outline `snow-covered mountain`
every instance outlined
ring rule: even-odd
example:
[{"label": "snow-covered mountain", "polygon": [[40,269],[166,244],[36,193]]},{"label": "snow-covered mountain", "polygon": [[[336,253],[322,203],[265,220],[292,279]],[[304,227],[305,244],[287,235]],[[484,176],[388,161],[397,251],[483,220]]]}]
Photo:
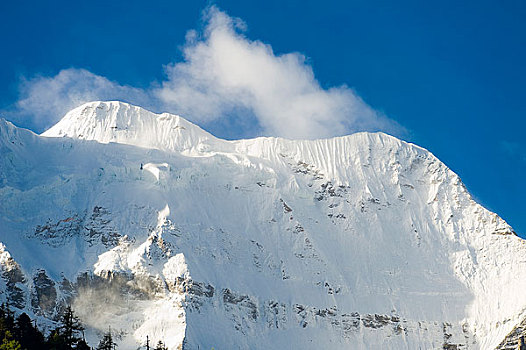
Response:
[{"label": "snow-covered mountain", "polygon": [[133,349],[149,340],[164,340],[170,349],[439,349],[494,349],[526,318],[526,252],[526,245],[503,219],[474,202],[457,175],[426,150],[382,133],[361,133],[331,139],[308,141],[293,141],[277,138],[223,141],[176,115],[152,113],[121,102],[92,102],[72,110],[58,124],[39,136],[0,119],[0,299],[39,317],[39,323],[46,324],[69,302],[89,328],[88,340],[93,340],[110,325],[120,333],[120,349]]}]

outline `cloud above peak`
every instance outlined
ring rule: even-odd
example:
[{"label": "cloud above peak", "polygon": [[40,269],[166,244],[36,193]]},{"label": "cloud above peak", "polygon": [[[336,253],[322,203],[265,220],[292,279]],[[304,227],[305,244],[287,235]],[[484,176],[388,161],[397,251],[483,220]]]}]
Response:
[{"label": "cloud above peak", "polygon": [[104,77],[95,74],[83,69],[70,68],[61,70],[58,74],[52,77],[38,76],[29,79],[22,79],[19,86],[20,99],[15,103],[15,108],[4,112],[15,121],[28,124],[37,131],[42,131],[58,122],[68,111],[84,103],[96,100],[122,100],[146,107],[151,107],[151,97],[148,92],[137,88],[121,85]]},{"label": "cloud above peak", "polygon": [[168,106],[178,109],[184,114],[203,122],[235,114],[239,109],[253,114],[265,134],[290,138],[314,138],[335,136],[359,130],[377,130],[394,128],[395,124],[372,109],[350,89],[344,86],[324,90],[316,79],[311,66],[307,64],[305,56],[298,53],[275,55],[271,46],[260,41],[252,41],[243,35],[244,24],[241,20],[233,18],[212,6],[205,15],[208,21],[202,37],[192,31],[184,48],[184,61],[166,66],[167,79],[157,93]]},{"label": "cloud above peak", "polygon": [[246,24],[240,19],[232,17],[213,6],[204,11],[205,26],[201,32],[189,31],[183,49],[183,61],[165,65],[165,81],[153,82],[150,89],[140,89],[119,84],[85,70],[77,69],[64,70],[54,77],[39,77],[24,81],[21,85],[21,97],[16,106],[17,112],[27,116],[32,115],[36,127],[47,126],[46,121],[55,122],[66,112],[77,105],[92,100],[122,100],[158,111],[166,111],[178,114],[205,127],[211,123],[224,123],[242,129],[255,129],[262,135],[312,139],[341,135],[359,131],[375,131],[380,130],[398,134],[402,129],[398,124],[371,108],[351,89],[344,85],[327,89],[321,87],[305,57],[301,53],[274,54],[271,45],[245,37]]}]

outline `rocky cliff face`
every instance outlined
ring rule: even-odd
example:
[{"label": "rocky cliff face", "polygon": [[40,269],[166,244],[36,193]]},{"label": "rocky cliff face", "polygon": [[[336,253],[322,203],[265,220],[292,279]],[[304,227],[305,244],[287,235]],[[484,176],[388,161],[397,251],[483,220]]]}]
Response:
[{"label": "rocky cliff face", "polygon": [[39,323],[51,322],[65,305],[70,303],[89,327],[88,340],[110,326],[119,331],[121,347],[133,348],[147,340],[164,340],[170,349],[241,348],[316,348],[369,349],[374,348],[493,349],[525,319],[526,295],[516,292],[526,287],[526,245],[503,220],[474,202],[456,174],[424,149],[381,133],[362,133],[327,140],[295,141],[271,138],[223,142],[176,115],[157,115],[120,102],[97,102],[80,106],[40,137],[0,120],[0,298],[39,317]]}]

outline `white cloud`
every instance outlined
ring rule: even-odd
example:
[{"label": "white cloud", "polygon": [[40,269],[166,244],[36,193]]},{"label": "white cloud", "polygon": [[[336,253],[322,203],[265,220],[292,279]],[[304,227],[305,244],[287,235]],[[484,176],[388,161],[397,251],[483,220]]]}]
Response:
[{"label": "white cloud", "polygon": [[247,127],[247,123],[257,123],[262,134],[292,138],[315,138],[335,136],[363,130],[380,130],[397,133],[402,129],[394,122],[371,108],[346,85],[323,90],[304,56],[298,53],[276,55],[270,45],[248,39],[243,33],[246,25],[239,19],[233,18],[212,6],[205,13],[206,26],[202,33],[189,30],[186,43],[183,48],[184,60],[165,66],[166,79],[145,90],[122,85],[82,69],[67,69],[52,77],[39,77],[24,81],[21,85],[21,98],[16,105],[16,113],[23,118],[31,116],[34,125],[38,128],[47,127],[61,118],[64,113],[82,103],[93,100],[122,100],[148,108],[177,113],[206,127],[208,123],[222,122],[242,129]]},{"label": "white cloud", "polygon": [[38,76],[28,80],[24,78],[20,84],[20,99],[16,102],[15,109],[7,112],[7,115],[16,121],[25,124],[30,123],[33,128],[39,131],[51,126],[63,117],[65,113],[83,103],[95,100],[123,100],[141,104],[147,104],[149,100],[147,92],[136,88],[121,85],[83,69],[63,69],[53,77],[44,77]]},{"label": "white cloud", "polygon": [[244,26],[239,19],[233,19],[213,6],[206,14],[208,23],[201,40],[195,32],[191,32],[184,50],[184,62],[166,66],[167,79],[157,93],[164,103],[179,110],[184,115],[190,115],[196,120],[207,121],[228,116],[240,108],[253,113],[266,134],[294,138],[313,138],[334,136],[360,130],[395,129],[397,125],[372,109],[350,89],[344,86],[324,90],[315,78],[311,67],[307,64],[304,56],[298,53],[276,55],[270,46],[259,41],[251,41],[240,32]]}]

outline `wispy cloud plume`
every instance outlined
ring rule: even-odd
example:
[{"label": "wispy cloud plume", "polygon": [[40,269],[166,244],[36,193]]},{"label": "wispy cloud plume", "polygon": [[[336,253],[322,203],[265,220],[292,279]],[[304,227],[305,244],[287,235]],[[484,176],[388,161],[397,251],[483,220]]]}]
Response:
[{"label": "wispy cloud plume", "polygon": [[166,104],[180,110],[183,115],[190,115],[197,120],[206,121],[234,114],[236,110],[240,109],[253,113],[266,134],[295,138],[308,138],[327,137],[365,129],[386,129],[395,127],[392,122],[372,109],[350,89],[344,86],[324,90],[315,78],[311,67],[307,64],[304,56],[298,53],[276,55],[270,46],[258,41],[251,41],[242,34],[245,25],[241,20],[230,17],[213,6],[206,14],[207,26],[201,36],[194,32],[189,32],[187,44],[184,49],[185,62],[173,64],[166,67],[167,79],[157,93]]},{"label": "wispy cloud plume", "polygon": [[371,108],[351,89],[344,85],[327,89],[321,87],[305,57],[298,53],[276,55],[270,45],[248,38],[244,35],[245,23],[229,16],[215,7],[211,7],[204,12],[205,26],[203,32],[189,31],[183,49],[184,61],[165,65],[166,79],[152,84],[152,88],[144,90],[119,84],[85,70],[73,69],[64,70],[54,77],[39,77],[24,81],[21,85],[21,97],[16,106],[16,113],[25,118],[32,116],[36,127],[46,127],[55,122],[68,110],[84,102],[94,100],[122,100],[158,111],[162,110],[177,113],[190,120],[204,125],[214,122],[224,122],[242,128],[249,122],[257,124],[261,134],[291,138],[317,138],[341,135],[364,130],[374,131],[380,130],[398,134],[403,130],[398,124]]},{"label": "wispy cloud plume", "polygon": [[4,111],[10,119],[23,124],[30,124],[34,129],[41,131],[53,125],[68,111],[83,103],[95,100],[123,100],[148,107],[151,100],[148,96],[148,92],[128,86],[124,86],[83,69],[70,68],[62,70],[56,75],[52,77],[37,76],[30,79],[23,79],[20,83],[19,90],[20,98],[16,103],[13,110]]}]

